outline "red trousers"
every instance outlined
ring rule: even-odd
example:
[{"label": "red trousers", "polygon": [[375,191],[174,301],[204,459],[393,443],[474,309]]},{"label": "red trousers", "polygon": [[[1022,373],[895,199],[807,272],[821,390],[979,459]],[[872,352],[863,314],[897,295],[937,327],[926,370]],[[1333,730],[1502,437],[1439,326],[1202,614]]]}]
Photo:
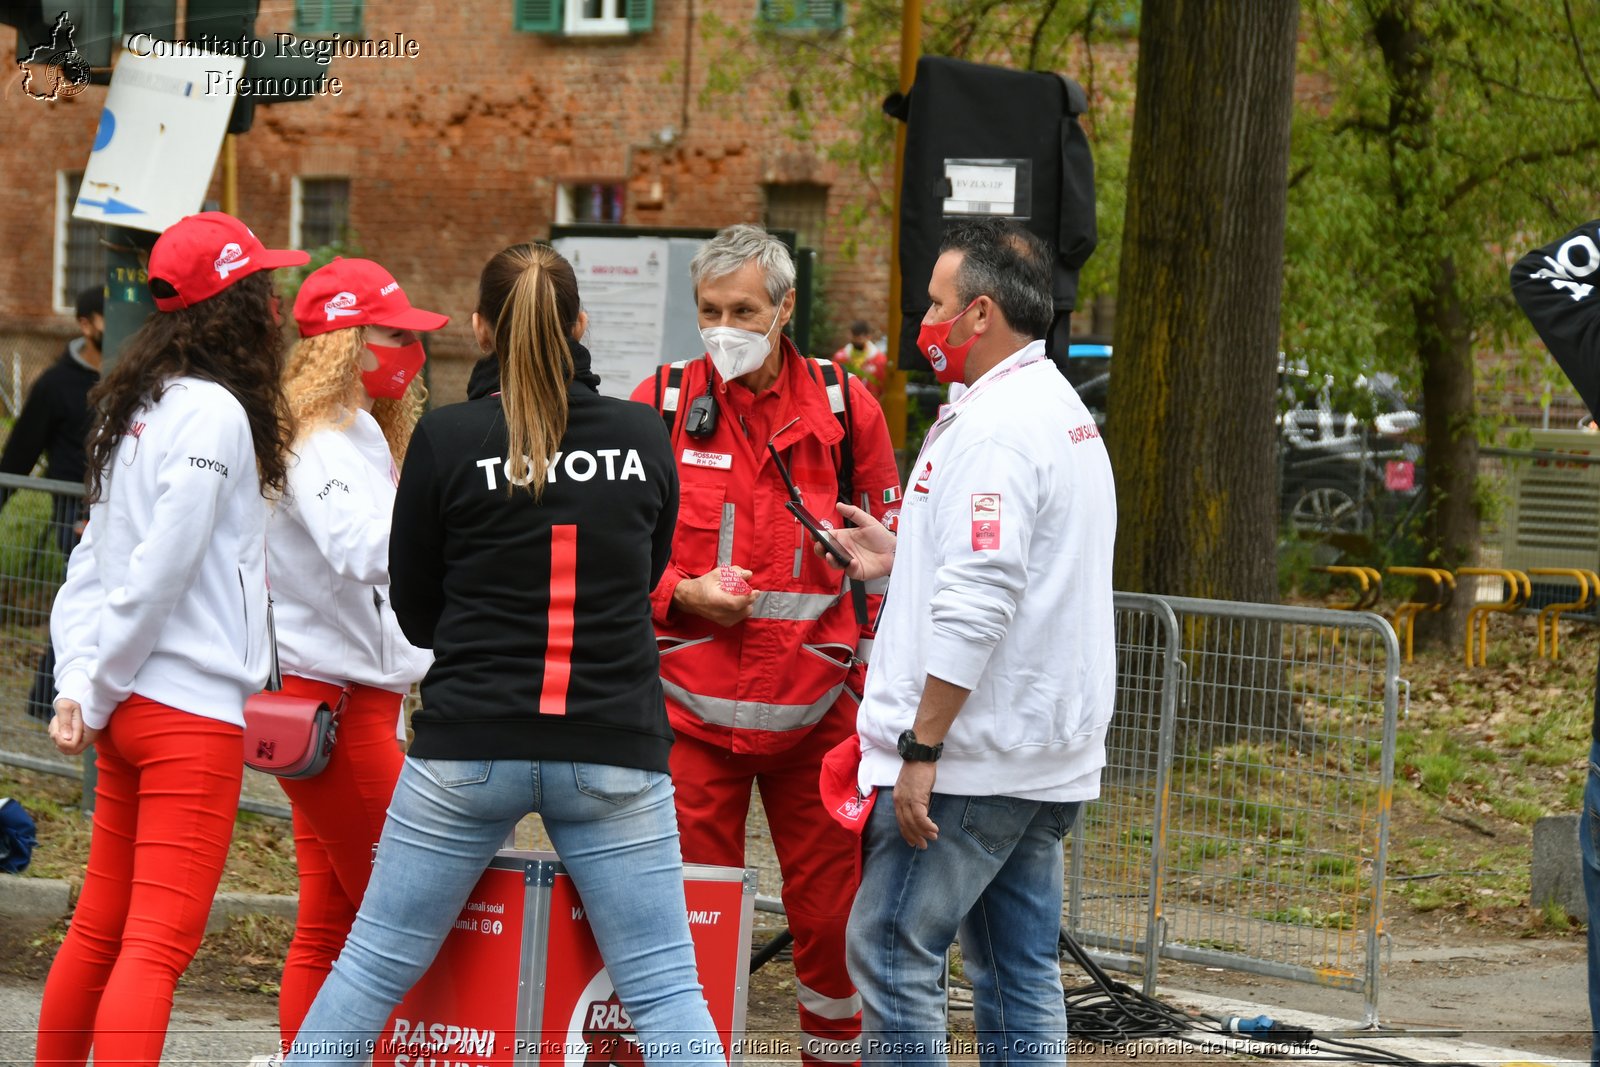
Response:
[{"label": "red trousers", "polygon": [[84,1065],[92,1048],[97,1067],[128,1067],[159,1064],[177,982],[198,950],[231,840],[243,769],[242,729],[234,725],[188,713],[133,695],[117,707],[96,743],[98,779],[87,872],[66,939],[55,958],[42,995],[36,1065]]},{"label": "red trousers", "polygon": [[802,1037],[801,1059],[808,1067],[857,1062],[861,1004],[846,969],[845,931],[860,875],[861,840],[832,820],[819,795],[819,772],[823,755],[855,730],[853,698],[845,694],[797,746],[771,755],[736,755],[680,732],[669,757],[684,861],[742,868],[745,861],[745,827],[753,782],[758,786],[783,878],[782,897],[791,934]]},{"label": "red trousers", "polygon": [[[357,685],[353,689],[338,725],[334,749],[324,770],[311,778],[279,781],[290,801],[300,887],[295,931],[285,964],[279,998],[280,1035],[286,1047],[292,1041],[345,942],[363,898],[372,868],[373,848],[379,838],[404,757],[395,733],[403,694]],[[332,705],[338,700],[340,686],[285,675],[282,692],[293,695],[321,697]]]}]

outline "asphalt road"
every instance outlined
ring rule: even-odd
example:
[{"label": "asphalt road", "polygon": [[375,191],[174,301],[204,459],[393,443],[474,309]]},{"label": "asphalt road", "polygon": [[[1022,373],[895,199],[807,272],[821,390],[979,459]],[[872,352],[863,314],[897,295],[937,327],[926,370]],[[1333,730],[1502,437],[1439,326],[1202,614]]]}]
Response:
[{"label": "asphalt road", "polygon": [[[269,1012],[246,1016],[234,1005],[181,993],[177,1000],[162,1059],[163,1067],[188,1067],[192,1065],[220,1065],[244,1067],[253,1056],[276,1050],[277,1028],[275,1016]],[[33,1063],[40,994],[43,983],[0,977],[0,1064],[21,1066]]]}]

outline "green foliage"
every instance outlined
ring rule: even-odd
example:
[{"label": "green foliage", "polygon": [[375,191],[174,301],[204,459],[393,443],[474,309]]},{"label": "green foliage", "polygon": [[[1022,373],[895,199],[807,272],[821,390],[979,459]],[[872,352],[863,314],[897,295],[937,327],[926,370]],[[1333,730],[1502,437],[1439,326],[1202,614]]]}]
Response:
[{"label": "green foliage", "polygon": [[[346,228],[339,239],[331,243],[307,250],[310,260],[302,266],[281,269],[277,273],[278,292],[286,301],[291,302],[306,278],[310,274],[338,257],[365,257],[366,253],[352,231]],[[286,319],[290,308],[284,307]]]},{"label": "green foliage", "polygon": [[[1531,336],[1507,293],[1509,259],[1532,246],[1529,230],[1546,240],[1596,213],[1594,172],[1600,98],[1586,82],[1562,5],[1450,0],[1401,0],[1381,5],[1348,5],[1326,0],[1304,0],[1299,73],[1305,88],[1295,126],[1287,232],[1284,349],[1320,372],[1391,370],[1414,388],[1422,381],[1416,355],[1426,326],[1418,308],[1442,289],[1459,300],[1471,333],[1481,341]],[[1388,20],[1411,21],[1417,45],[1419,113],[1403,112],[1396,76],[1386,67],[1380,45]],[[1600,45],[1591,19],[1583,49],[1591,56]],[[1455,276],[1441,276],[1441,264],[1450,264]]]}]

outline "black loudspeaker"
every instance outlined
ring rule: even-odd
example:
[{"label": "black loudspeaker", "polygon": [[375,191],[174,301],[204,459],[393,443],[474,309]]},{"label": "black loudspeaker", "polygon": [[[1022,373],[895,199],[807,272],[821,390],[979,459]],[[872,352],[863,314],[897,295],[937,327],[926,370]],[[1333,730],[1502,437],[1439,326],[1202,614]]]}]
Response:
[{"label": "black loudspeaker", "polygon": [[1086,96],[1078,83],[1057,74],[1018,71],[927,55],[919,60],[910,94],[894,94],[883,104],[886,113],[907,123],[898,254],[902,281],[902,322],[898,363],[901,370],[929,370],[914,342],[927,307],[926,288],[946,225],[954,219],[988,216],[1015,217],[1055,252],[1053,299],[1057,317],[1047,340],[1058,366],[1064,364],[1068,318],[1075,304],[1079,270],[1097,245],[1093,160],[1078,118],[1086,109]]}]

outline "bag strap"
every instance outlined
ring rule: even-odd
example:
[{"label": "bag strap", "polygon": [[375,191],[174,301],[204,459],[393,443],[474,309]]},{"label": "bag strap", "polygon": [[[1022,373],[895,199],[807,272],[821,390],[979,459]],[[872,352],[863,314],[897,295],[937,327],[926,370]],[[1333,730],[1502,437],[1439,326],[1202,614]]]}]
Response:
[{"label": "bag strap", "polygon": [[655,407],[663,418],[670,439],[675,439],[677,419],[681,400],[681,390],[685,367],[689,361],[682,360],[658,367],[655,376]]},{"label": "bag strap", "polygon": [[[814,358],[811,362],[815,364],[828,397],[830,408],[843,429],[843,436],[839,445],[836,472],[839,500],[861,506],[854,498],[854,481],[853,426],[850,395],[852,391],[848,375],[842,373],[838,364],[830,359]],[[858,625],[865,627],[869,621],[865,585],[848,578],[853,606]]]}]

